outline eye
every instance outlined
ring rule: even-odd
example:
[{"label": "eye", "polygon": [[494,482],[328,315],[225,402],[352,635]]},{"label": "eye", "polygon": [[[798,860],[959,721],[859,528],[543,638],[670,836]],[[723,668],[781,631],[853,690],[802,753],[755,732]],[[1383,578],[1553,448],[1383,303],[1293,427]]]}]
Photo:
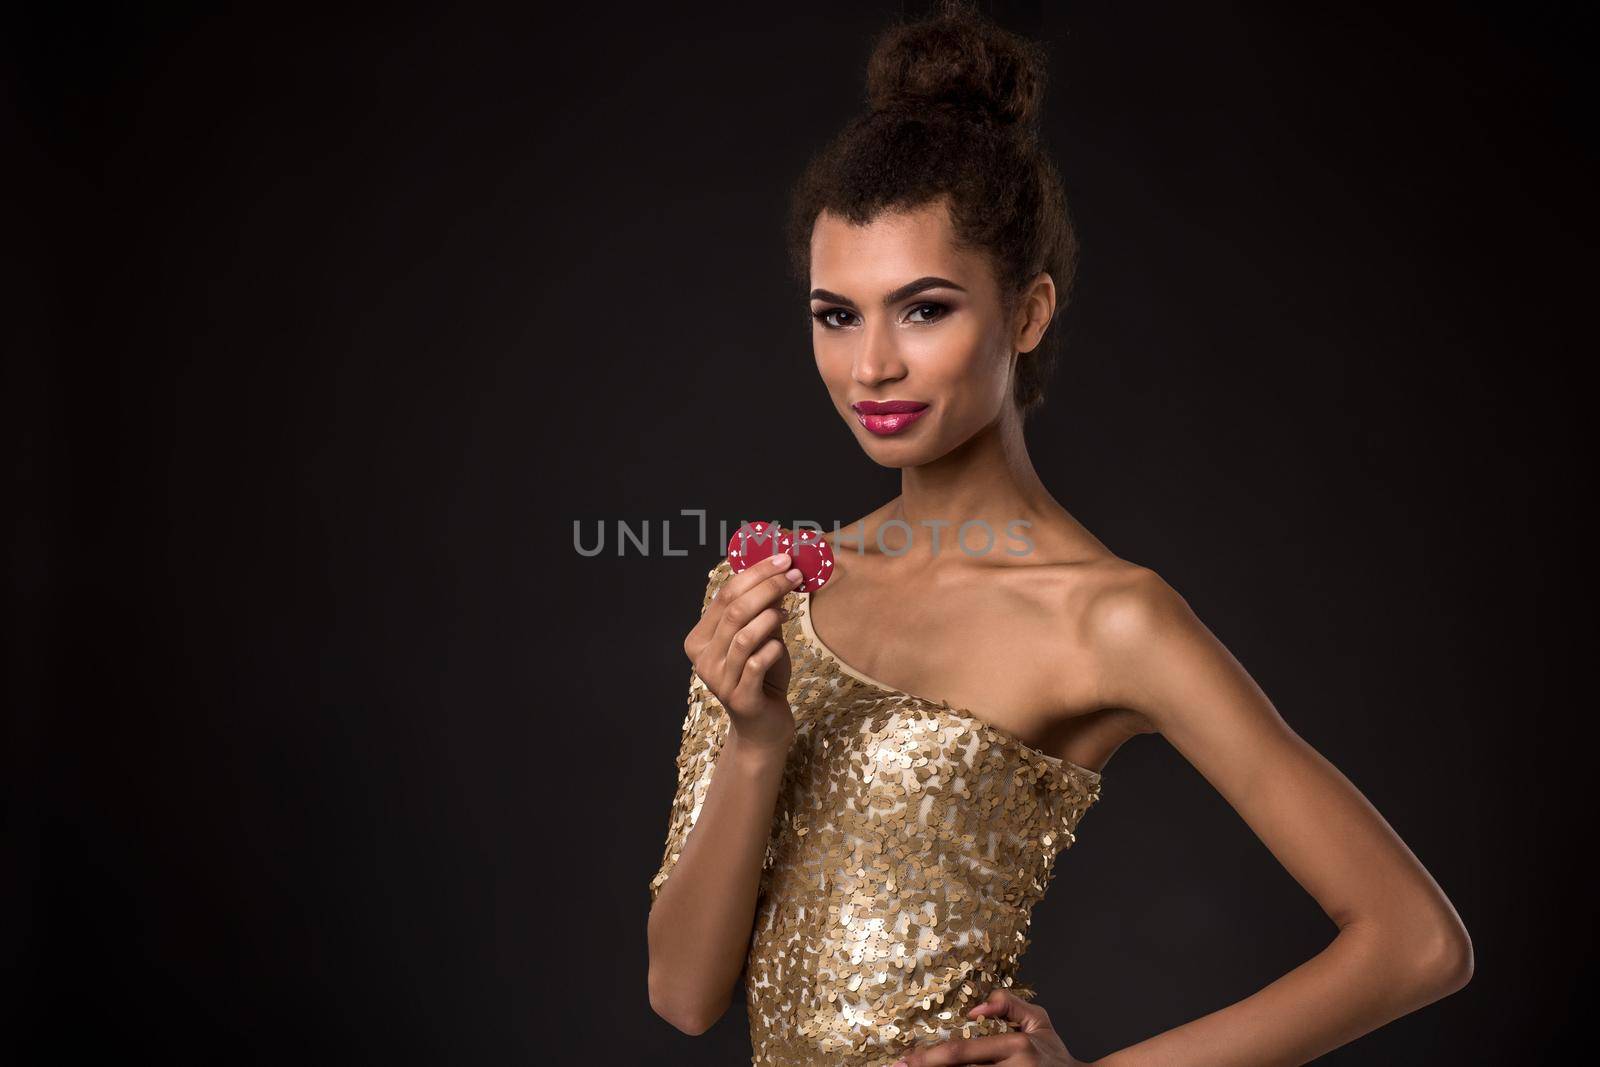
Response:
[{"label": "eye", "polygon": [[852,315],[853,313],[843,308],[829,308],[811,312],[812,317],[826,328],[831,329],[839,329],[846,325],[831,321],[831,315]]},{"label": "eye", "polygon": [[[925,317],[909,320],[919,324],[930,324],[937,321],[946,315],[950,309],[947,305],[937,302],[920,302],[911,308],[910,315],[916,315],[920,313]],[[835,307],[810,312],[811,317],[829,329],[843,329],[853,324],[849,321],[838,322],[833,319],[834,315],[847,316],[854,320],[855,314],[847,309]]]}]

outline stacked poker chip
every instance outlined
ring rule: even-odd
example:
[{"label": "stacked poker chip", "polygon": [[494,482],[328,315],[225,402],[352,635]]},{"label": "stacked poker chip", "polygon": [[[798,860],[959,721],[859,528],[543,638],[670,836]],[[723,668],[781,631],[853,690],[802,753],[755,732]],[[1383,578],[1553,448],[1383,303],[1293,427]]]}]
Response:
[{"label": "stacked poker chip", "polygon": [[833,553],[824,537],[816,531],[804,530],[795,535],[776,523],[743,522],[729,542],[727,560],[735,574],[780,552],[790,554],[794,567],[802,571],[803,579],[797,589],[810,593],[820,589],[831,576],[834,565]]}]

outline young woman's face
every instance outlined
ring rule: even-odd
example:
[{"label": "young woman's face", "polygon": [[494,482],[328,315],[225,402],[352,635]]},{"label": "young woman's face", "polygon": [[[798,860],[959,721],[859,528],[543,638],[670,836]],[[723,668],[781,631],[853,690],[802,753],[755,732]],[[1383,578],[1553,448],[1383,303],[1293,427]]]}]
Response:
[{"label": "young woman's face", "polygon": [[[824,211],[813,228],[810,275],[813,348],[818,368],[835,406],[869,456],[881,465],[897,468],[920,465],[942,457],[997,420],[1011,400],[1016,331],[1004,318],[998,284],[985,256],[956,249],[948,214],[942,201],[912,212],[887,214],[860,228]],[[871,414],[874,404],[912,409]]]}]

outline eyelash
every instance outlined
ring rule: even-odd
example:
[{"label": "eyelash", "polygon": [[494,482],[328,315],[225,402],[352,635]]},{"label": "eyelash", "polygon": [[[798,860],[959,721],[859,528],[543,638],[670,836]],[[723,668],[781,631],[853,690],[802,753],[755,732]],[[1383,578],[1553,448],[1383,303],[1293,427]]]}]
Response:
[{"label": "eyelash", "polygon": [[[824,328],[832,330],[844,329],[845,327],[835,325],[828,321],[828,317],[836,313],[853,314],[849,309],[834,307],[811,312],[811,317],[821,324]],[[911,311],[927,308],[937,309],[939,314],[933,319],[916,323],[918,325],[931,325],[945,316],[950,310],[948,305],[933,301],[923,301],[912,306]]]}]

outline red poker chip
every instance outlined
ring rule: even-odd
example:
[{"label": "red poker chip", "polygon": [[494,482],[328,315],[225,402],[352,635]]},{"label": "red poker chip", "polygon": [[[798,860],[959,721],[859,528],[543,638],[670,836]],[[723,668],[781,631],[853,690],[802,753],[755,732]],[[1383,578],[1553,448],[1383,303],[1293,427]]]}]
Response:
[{"label": "red poker chip", "polygon": [[781,526],[764,522],[744,522],[731,538],[728,547],[727,559],[733,572],[738,573],[753,565],[771,557],[777,551],[787,551],[781,544],[787,535]]},{"label": "red poker chip", "polygon": [[834,565],[834,555],[824,536],[817,531],[803,530],[796,534],[790,534],[785,530],[778,550],[788,552],[792,558],[794,566],[802,572],[803,579],[797,589],[810,593],[820,589],[832,576]]}]

